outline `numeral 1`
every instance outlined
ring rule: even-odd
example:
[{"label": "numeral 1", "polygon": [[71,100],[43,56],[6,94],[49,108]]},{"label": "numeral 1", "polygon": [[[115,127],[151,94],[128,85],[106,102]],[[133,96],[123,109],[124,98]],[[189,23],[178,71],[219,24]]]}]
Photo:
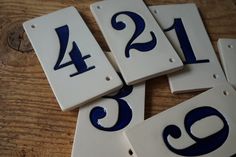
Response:
[{"label": "numeral 1", "polygon": [[61,64],[62,61],[66,52],[67,44],[68,46],[69,34],[69,29],[67,25],[64,25],[64,26],[56,28],[55,30],[58,36],[60,44],[60,48],[59,55],[58,59],[54,67],[54,70],[58,70],[67,66],[74,64],[75,67],[77,71],[76,73],[70,75],[70,77],[72,77],[82,73],[86,72],[95,68],[95,66],[87,67],[86,63],[84,60],[91,57],[92,56],[88,55],[82,56],[81,52],[76,43],[73,41],[72,45],[72,49],[69,53],[69,55],[71,59],[71,61]]},{"label": "numeral 1", "polygon": [[182,20],[179,18],[175,18],[172,26],[163,30],[166,32],[170,31],[174,29],[176,33],[178,39],[182,50],[184,54],[185,58],[185,62],[182,63],[186,64],[191,64],[204,63],[211,62],[208,59],[198,60],[196,58],[191,45],[185,29]]}]

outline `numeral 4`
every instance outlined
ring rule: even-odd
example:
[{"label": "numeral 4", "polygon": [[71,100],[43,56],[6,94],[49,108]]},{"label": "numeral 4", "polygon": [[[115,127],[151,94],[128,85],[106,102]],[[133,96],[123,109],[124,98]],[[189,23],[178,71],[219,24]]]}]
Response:
[{"label": "numeral 4", "polygon": [[67,44],[68,46],[69,34],[69,27],[66,25],[63,26],[55,29],[55,30],[58,36],[60,44],[60,49],[58,58],[56,63],[54,67],[54,70],[58,70],[67,66],[74,64],[74,65],[76,69],[78,71],[70,75],[70,77],[73,77],[79,74],[86,72],[95,68],[95,66],[87,67],[85,60],[86,59],[92,57],[89,55],[82,56],[81,52],[79,48],[75,42],[73,41],[72,49],[69,53],[69,55],[71,59],[71,61],[61,64],[62,61],[66,52]]}]

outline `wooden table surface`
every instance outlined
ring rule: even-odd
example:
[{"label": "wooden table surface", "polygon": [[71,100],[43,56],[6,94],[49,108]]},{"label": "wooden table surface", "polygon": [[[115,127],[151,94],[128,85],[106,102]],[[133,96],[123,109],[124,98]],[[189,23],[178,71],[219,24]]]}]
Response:
[{"label": "wooden table surface", "polygon": [[[89,5],[96,0],[37,0],[0,0],[0,157],[6,157],[10,156],[17,157],[70,157],[78,110],[67,112],[62,112],[59,107],[37,58],[23,30],[22,25],[23,22],[32,18],[40,16],[71,5],[75,6],[80,12],[85,21],[104,51],[110,51],[90,11]],[[217,53],[216,42],[219,38],[236,38],[236,0],[145,0],[147,5],[169,4],[193,2],[197,4],[213,45]],[[146,101],[145,118],[148,118],[177,104],[198,94],[194,93],[173,95],[171,94],[166,76],[163,76],[147,81],[146,86]]]}]

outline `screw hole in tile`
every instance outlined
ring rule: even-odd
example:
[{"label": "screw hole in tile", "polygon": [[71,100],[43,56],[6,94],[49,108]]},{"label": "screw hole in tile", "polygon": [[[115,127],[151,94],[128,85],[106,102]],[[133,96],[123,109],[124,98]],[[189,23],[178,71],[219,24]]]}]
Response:
[{"label": "screw hole in tile", "polygon": [[110,81],[112,79],[108,76],[104,79],[106,79],[106,81]]},{"label": "screw hole in tile", "polygon": [[35,29],[37,27],[33,24],[32,23],[31,28]]},{"label": "screw hole in tile", "polygon": [[169,58],[169,62],[173,63],[175,60],[173,58]]},{"label": "screw hole in tile", "polygon": [[233,48],[233,45],[228,45],[228,48]]},{"label": "screw hole in tile", "polygon": [[130,156],[134,155],[133,154],[133,152],[130,148],[129,151],[128,151]]},{"label": "screw hole in tile", "polygon": [[213,74],[213,78],[216,79],[220,76],[217,74]]},{"label": "screw hole in tile", "polygon": [[154,10],[154,13],[157,14],[158,12],[158,10]]},{"label": "screw hole in tile", "polygon": [[226,97],[227,96],[229,95],[229,92],[224,90],[223,93]]}]

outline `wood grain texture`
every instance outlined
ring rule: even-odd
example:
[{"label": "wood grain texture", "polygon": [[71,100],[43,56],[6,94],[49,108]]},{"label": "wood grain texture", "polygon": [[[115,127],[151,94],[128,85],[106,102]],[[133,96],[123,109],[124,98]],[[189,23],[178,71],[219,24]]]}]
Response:
[{"label": "wood grain texture", "polygon": [[[79,10],[87,24],[104,51],[109,51],[104,39],[90,11],[89,5],[96,0],[68,0],[64,1],[60,0],[1,0],[0,3],[0,157],[70,157],[78,110],[70,112],[61,112],[59,107],[37,58],[28,41],[25,34],[22,30],[22,22],[38,16],[46,14],[65,7],[73,5]],[[212,42],[216,51],[216,42],[219,37],[236,38],[236,0],[150,0],[146,0],[146,5],[170,4],[192,2],[196,3],[199,9]],[[196,95],[197,93],[171,95],[166,76],[147,81],[146,94],[146,105],[145,114],[146,118],[165,110]]]}]

